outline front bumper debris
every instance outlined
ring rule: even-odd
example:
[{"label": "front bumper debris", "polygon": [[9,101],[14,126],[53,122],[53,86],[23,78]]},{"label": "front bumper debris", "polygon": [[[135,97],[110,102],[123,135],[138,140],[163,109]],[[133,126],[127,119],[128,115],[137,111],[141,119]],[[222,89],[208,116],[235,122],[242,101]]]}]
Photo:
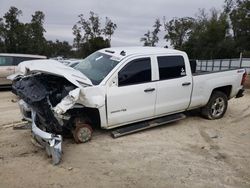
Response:
[{"label": "front bumper debris", "polygon": [[39,128],[36,124],[36,112],[31,109],[28,105],[27,103],[26,103],[22,100],[21,100],[18,102],[21,113],[23,117],[23,119],[28,120],[32,125],[31,127],[32,135],[38,144],[43,147],[46,151],[49,157],[52,157],[52,163],[55,165],[59,164],[61,160],[62,154],[62,136],[60,135],[52,134],[44,131]]},{"label": "front bumper debris", "polygon": [[23,120],[25,120],[29,122],[32,122],[31,115],[31,110],[27,104],[28,103],[26,103],[21,99],[22,100],[18,100],[20,101],[18,102],[22,117],[23,117]]},{"label": "front bumper debris", "polygon": [[49,157],[52,157],[53,164],[56,165],[60,162],[62,154],[62,137],[61,135],[57,135],[46,132],[38,128],[35,122],[36,117],[36,113],[33,111],[31,111],[32,119],[32,132],[33,136],[38,143],[45,148],[47,153]]}]

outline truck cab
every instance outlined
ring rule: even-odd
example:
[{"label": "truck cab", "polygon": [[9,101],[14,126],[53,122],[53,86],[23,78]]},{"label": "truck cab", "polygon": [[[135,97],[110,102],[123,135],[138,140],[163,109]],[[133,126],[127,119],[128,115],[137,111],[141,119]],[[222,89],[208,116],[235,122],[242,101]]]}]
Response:
[{"label": "truck cab", "polygon": [[107,127],[114,127],[122,125],[166,115],[172,113],[176,113],[187,109],[190,103],[190,97],[192,89],[192,75],[187,55],[180,51],[161,48],[141,48],[141,51],[132,48],[124,50],[122,49],[114,49],[119,54],[123,51],[126,57],[120,62],[118,67],[111,72],[102,82],[100,85],[105,85],[107,93],[106,92],[107,118]]}]

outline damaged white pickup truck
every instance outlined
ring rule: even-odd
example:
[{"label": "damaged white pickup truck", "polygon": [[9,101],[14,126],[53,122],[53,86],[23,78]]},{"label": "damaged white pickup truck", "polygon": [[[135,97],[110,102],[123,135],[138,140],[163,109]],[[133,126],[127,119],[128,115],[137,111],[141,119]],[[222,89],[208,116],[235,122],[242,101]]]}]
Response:
[{"label": "damaged white pickup truck", "polygon": [[229,98],[243,96],[243,86],[246,76],[245,69],[239,69],[217,72],[196,72],[195,65],[191,68],[187,53],[163,48],[145,47],[128,47],[126,48],[111,48],[99,50],[86,58],[74,68],[68,67],[54,60],[41,60],[27,61],[20,64],[18,73],[11,76],[13,92],[20,97],[19,105],[24,118],[32,122],[32,134],[37,141],[46,148],[47,153],[52,157],[54,164],[60,163],[62,148],[62,136],[71,134],[77,143],[85,142],[91,139],[93,127],[98,127],[109,129],[130,124],[134,125],[134,129],[130,127],[123,131],[133,132],[146,128],[144,123],[142,127],[141,122],[151,121],[150,127],[182,118],[181,112],[197,108],[201,108],[202,115],[209,119],[217,119],[222,117],[226,111]]}]

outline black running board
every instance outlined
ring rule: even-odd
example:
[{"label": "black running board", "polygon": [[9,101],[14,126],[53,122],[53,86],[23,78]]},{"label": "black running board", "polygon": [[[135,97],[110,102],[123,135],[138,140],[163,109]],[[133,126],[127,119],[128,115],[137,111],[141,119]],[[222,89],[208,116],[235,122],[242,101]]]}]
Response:
[{"label": "black running board", "polygon": [[179,114],[175,114],[159,118],[151,120],[138,123],[133,124],[128,126],[117,129],[111,132],[111,134],[113,138],[117,138],[123,136],[137,132],[154,127],[169,123],[184,119],[186,117],[184,114],[180,113]]}]

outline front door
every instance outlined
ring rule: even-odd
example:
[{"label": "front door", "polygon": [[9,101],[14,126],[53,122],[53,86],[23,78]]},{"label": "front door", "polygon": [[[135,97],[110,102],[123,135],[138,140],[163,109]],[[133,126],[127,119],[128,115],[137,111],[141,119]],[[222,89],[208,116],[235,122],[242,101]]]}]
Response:
[{"label": "front door", "polygon": [[154,116],[154,111],[156,96],[156,82],[151,82],[152,78],[151,61],[152,60],[148,57],[133,60],[126,64],[119,72],[117,76],[118,77],[117,81],[118,83],[109,87],[107,90],[107,108],[108,122],[108,126],[114,126],[131,123],[137,121]]}]

